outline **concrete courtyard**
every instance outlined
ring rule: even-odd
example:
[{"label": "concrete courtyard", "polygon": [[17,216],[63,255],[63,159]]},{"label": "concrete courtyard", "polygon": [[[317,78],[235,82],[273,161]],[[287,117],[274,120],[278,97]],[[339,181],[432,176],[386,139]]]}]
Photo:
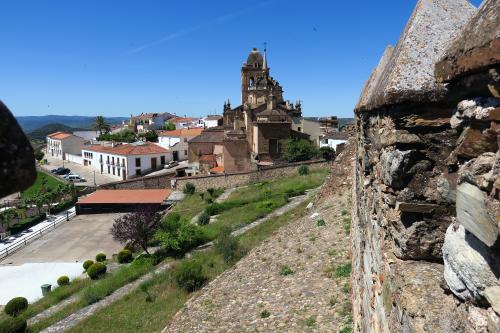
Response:
[{"label": "concrete courtyard", "polygon": [[[95,169],[90,166],[85,166],[72,162],[64,161],[64,167],[69,168],[72,172],[84,177],[87,181],[85,182],[74,183],[76,184],[85,186],[94,186],[94,175],[95,177],[95,185],[100,185],[112,182],[115,182],[121,180],[98,172],[94,173]],[[41,165],[42,168],[50,172],[50,170],[58,168],[63,166],[62,160],[57,158],[52,157],[46,154],[45,157],[49,163],[45,165]],[[63,176],[56,176],[61,178]]]},{"label": "concrete courtyard", "polygon": [[113,240],[109,231],[115,219],[122,214],[114,214],[78,215],[74,218],[32,242],[12,255],[0,261],[0,269],[6,265],[21,265],[27,263],[81,262],[87,259],[94,259],[95,255],[100,252],[106,253],[108,256],[119,251],[123,246],[119,243]]}]

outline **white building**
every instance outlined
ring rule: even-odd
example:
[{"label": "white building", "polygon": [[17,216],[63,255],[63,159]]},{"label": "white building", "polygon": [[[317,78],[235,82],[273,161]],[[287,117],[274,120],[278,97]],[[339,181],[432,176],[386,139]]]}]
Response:
[{"label": "white building", "polygon": [[164,147],[169,149],[172,153],[172,157],[174,161],[182,161],[188,159],[188,144],[189,140],[201,134],[204,128],[190,128],[188,129],[182,128],[170,131],[158,131],[158,144]]},{"label": "white building", "polygon": [[101,133],[98,131],[93,131],[90,130],[86,131],[74,131],[73,134],[74,135],[82,138],[88,141],[92,140],[96,140],[100,135]]},{"label": "white building", "polygon": [[333,148],[337,153],[337,146],[346,143],[348,138],[347,134],[345,133],[337,132],[339,133],[333,133],[327,134],[321,137],[320,142],[320,148],[326,146]]},{"label": "white building", "polygon": [[189,128],[194,127],[198,127],[200,121],[201,120],[197,118],[185,117],[176,117],[169,119],[167,122],[174,124],[176,127],[176,129]]},{"label": "white building", "polygon": [[210,128],[213,127],[222,126],[223,124],[223,117],[219,115],[209,115],[209,116],[202,118],[199,122],[201,126],[198,127]]},{"label": "white building", "polygon": [[54,132],[56,133],[49,134],[46,139],[47,143],[46,150],[46,154],[53,157],[58,158],[62,160],[78,160],[78,158],[81,154],[82,148],[84,147],[85,139],[81,137],[74,135],[70,133],[60,132]]},{"label": "white building", "polygon": [[126,123],[126,127],[138,133],[144,133],[148,132],[152,130],[156,130],[164,128],[165,122],[173,117],[170,113],[143,113],[137,116],[133,116],[132,115],[128,125]]},{"label": "white building", "polygon": [[172,153],[166,148],[154,143],[141,141],[136,143],[126,144],[114,144],[110,146],[102,145],[95,145],[87,146],[82,150],[83,164],[91,167],[101,174],[106,174],[116,178],[118,180],[123,180],[146,174],[155,170],[163,168],[165,164],[172,161]]}]

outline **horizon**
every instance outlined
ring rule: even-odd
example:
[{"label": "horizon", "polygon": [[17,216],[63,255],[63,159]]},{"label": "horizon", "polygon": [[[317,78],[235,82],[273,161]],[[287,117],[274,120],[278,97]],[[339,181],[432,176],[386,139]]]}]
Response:
[{"label": "horizon", "polygon": [[[163,112],[196,117],[222,113],[223,103],[229,98],[233,107],[240,104],[240,70],[250,51],[256,46],[261,52],[267,42],[267,53],[271,74],[284,88],[284,98],[294,102],[300,99],[303,103],[303,117],[336,116],[340,118],[353,118],[353,110],[363,86],[387,45],[395,45],[417,1],[395,3],[389,0],[364,3],[361,11],[358,3],[334,3],[324,0],[307,3],[278,0],[261,1],[250,7],[245,4],[224,0],[217,7],[199,0],[188,2],[174,1],[167,4],[161,1],[122,3],[115,1],[103,3],[96,1],[61,3],[53,1],[32,1],[2,4],[0,19],[11,29],[0,32],[6,52],[0,55],[0,72],[4,80],[0,83],[1,99],[16,116],[71,115],[117,117],[128,117],[132,114]],[[478,7],[482,1],[474,0],[472,4]]]}]

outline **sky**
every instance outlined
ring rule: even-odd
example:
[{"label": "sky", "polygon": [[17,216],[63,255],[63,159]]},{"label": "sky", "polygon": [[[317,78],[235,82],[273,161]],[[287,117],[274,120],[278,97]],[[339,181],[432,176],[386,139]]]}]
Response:
[{"label": "sky", "polygon": [[[75,0],[71,1],[49,0],[0,1],[0,98],[16,116],[56,114],[65,115],[81,115],[128,116],[145,112],[168,112],[180,115],[200,116],[222,112],[224,101],[229,99],[233,106],[240,105],[241,67],[253,47],[263,50],[265,42],[271,74],[284,88],[285,99],[302,101],[304,116],[328,116],[351,117],[362,87],[387,45],[396,43],[415,5],[417,0],[340,1],[324,0],[257,0],[251,1],[229,0]],[[481,0],[471,0],[477,7]]]}]

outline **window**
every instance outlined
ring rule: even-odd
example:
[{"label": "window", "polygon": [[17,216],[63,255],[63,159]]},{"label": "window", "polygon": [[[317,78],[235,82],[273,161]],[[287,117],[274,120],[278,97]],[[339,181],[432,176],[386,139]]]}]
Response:
[{"label": "window", "polygon": [[115,160],[114,156],[113,158],[112,156],[112,164],[114,164]]},{"label": "window", "polygon": [[141,170],[140,169],[136,169],[136,175],[140,176],[141,174]]},{"label": "window", "polygon": [[112,173],[110,171],[110,167],[108,164],[107,171],[108,169],[108,174]]},{"label": "window", "polygon": [[298,131],[301,132],[301,127],[298,127]]},{"label": "window", "polygon": [[184,155],[187,156],[187,150],[184,150]]},{"label": "window", "polygon": [[107,164],[109,164],[110,160],[109,161],[109,156],[107,156]]},{"label": "window", "polygon": [[120,176],[120,168],[118,168],[117,171],[117,175]]},{"label": "window", "polygon": [[122,166],[125,166],[125,159],[122,159]]},{"label": "window", "polygon": [[113,167],[113,175],[115,175],[115,167]]},{"label": "window", "polygon": [[165,163],[165,156],[161,156],[160,158],[160,162],[163,166]]},{"label": "window", "polygon": [[136,158],[135,161],[136,167],[140,167],[141,165],[141,159],[140,158]]},{"label": "window", "polygon": [[184,142],[187,142],[189,140],[186,138],[184,138]]}]

